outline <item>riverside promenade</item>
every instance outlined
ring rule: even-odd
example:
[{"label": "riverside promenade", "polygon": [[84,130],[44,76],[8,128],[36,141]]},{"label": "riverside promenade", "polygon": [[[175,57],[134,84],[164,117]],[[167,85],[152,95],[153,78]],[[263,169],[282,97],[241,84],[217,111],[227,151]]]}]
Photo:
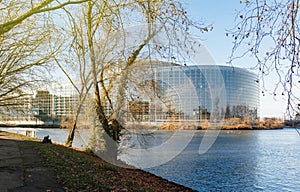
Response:
[{"label": "riverside promenade", "polygon": [[56,178],[56,173],[50,168],[45,166],[41,158],[36,150],[32,146],[25,142],[20,139],[11,136],[0,131],[0,192],[55,192],[60,192],[64,191],[61,186],[57,183]]}]

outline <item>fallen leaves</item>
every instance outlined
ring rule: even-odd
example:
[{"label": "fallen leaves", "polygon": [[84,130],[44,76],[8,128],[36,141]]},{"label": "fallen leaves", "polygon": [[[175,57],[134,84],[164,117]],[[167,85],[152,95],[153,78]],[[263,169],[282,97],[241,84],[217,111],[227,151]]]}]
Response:
[{"label": "fallen leaves", "polygon": [[58,174],[58,179],[66,191],[142,191],[194,191],[192,190],[161,178],[141,170],[133,169],[128,169],[117,167],[104,161],[95,155],[57,145],[43,145],[38,147],[41,152],[41,154],[47,161],[50,166],[55,168]]}]

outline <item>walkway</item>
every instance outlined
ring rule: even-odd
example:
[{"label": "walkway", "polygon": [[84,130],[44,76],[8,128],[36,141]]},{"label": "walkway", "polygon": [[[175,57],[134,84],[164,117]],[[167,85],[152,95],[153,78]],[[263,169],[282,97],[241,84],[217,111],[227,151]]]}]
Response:
[{"label": "walkway", "polygon": [[21,140],[17,140],[11,136],[7,135],[0,131],[0,192],[60,192],[64,191],[56,181],[56,174],[51,168],[47,167],[43,164],[42,160],[35,149],[28,142],[24,142]]}]

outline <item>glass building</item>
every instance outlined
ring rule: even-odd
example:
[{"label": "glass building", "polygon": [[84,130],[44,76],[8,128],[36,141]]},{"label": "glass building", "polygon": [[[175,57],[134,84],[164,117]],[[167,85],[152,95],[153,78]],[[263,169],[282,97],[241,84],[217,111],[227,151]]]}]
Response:
[{"label": "glass building", "polygon": [[236,117],[242,117],[249,116],[255,118],[259,117],[259,102],[260,104],[259,95],[259,84],[257,79],[257,75],[245,69],[234,67],[223,66],[219,66],[221,72],[223,77],[226,90],[226,96],[227,104],[225,112],[225,118]]},{"label": "glass building", "polygon": [[[151,75],[143,79],[143,81],[152,81],[152,87],[147,90],[154,90],[155,94],[146,94],[146,96],[138,96],[139,100],[135,104],[136,107],[139,101],[144,107],[139,110],[135,109],[132,113],[136,113],[132,116],[139,116],[139,120],[152,122],[179,121],[202,121],[206,119],[210,121],[219,120],[226,118],[237,118],[250,117],[255,120],[259,115],[259,85],[256,75],[248,70],[240,68],[228,66],[206,65],[196,65],[190,66],[170,65],[166,66],[153,66]],[[150,106],[145,107],[146,103]]]}]

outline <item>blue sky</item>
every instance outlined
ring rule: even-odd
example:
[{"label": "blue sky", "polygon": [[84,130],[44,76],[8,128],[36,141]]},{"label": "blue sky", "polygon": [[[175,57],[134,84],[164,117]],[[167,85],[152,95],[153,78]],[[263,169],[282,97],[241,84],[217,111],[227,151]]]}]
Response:
[{"label": "blue sky", "polygon": [[[214,28],[213,31],[206,34],[199,34],[202,40],[202,44],[204,44],[215,60],[217,64],[226,64],[230,55],[232,46],[232,39],[225,36],[226,30],[230,29],[234,27],[234,22],[237,11],[241,9],[245,4],[241,4],[239,0],[232,0],[228,1],[222,0],[218,1],[200,0],[187,0],[183,3],[186,4],[189,16],[194,20],[203,21],[208,24],[212,24]],[[265,79],[267,91],[266,95],[264,96],[260,93],[260,117],[278,117],[283,118],[286,110],[286,98],[279,96],[273,97],[272,94],[275,86],[275,82],[272,82],[273,76],[276,74],[272,74]],[[257,63],[254,63],[255,61],[248,57],[235,61],[233,64],[238,67],[249,68],[253,67]],[[252,71],[256,73],[258,71]]]}]

